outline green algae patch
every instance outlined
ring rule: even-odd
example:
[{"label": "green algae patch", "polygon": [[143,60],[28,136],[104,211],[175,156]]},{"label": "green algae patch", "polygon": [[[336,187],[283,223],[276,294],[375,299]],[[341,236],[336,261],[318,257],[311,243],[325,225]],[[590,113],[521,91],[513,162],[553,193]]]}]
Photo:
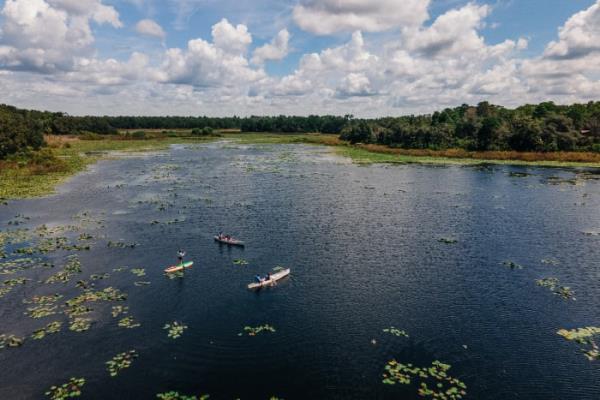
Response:
[{"label": "green algae patch", "polygon": [[458,400],[466,396],[466,392],[467,386],[460,380],[449,375],[448,372],[451,368],[451,366],[436,360],[428,367],[421,368],[410,364],[405,364],[399,363],[395,360],[392,360],[387,363],[383,377],[382,383],[389,385],[402,384],[407,385],[411,384],[415,380],[419,382],[418,394],[422,397],[443,400]]},{"label": "green algae patch", "polygon": [[130,350],[130,351],[117,354],[117,355],[110,360],[106,362],[107,370],[112,378],[117,376],[121,371],[130,367],[134,359],[138,357],[138,354],[136,350]]},{"label": "green algae patch", "polygon": [[600,349],[595,340],[600,337],[600,327],[586,327],[584,328],[579,328],[571,330],[561,329],[556,333],[559,335],[570,341],[575,341],[581,345],[581,350],[589,361],[595,361],[600,360]]},{"label": "green algae patch", "polygon": [[70,378],[69,382],[66,383],[59,386],[53,386],[44,394],[52,400],[66,400],[66,399],[79,397],[81,395],[83,386],[85,385],[86,380],[83,378]]}]

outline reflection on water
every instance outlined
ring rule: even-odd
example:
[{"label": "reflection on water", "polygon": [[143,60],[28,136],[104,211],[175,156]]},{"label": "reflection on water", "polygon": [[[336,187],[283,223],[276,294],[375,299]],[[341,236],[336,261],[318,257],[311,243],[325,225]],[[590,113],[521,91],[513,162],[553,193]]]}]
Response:
[{"label": "reflection on water", "polygon": [[[468,399],[600,399],[600,363],[588,361],[577,346],[556,334],[557,330],[600,325],[600,236],[591,234],[600,231],[600,183],[595,172],[496,166],[477,167],[401,165],[356,166],[332,155],[326,148],[297,145],[241,145],[224,142],[198,146],[175,146],[169,152],[102,162],[62,187],[58,195],[42,199],[21,201],[0,207],[1,229],[78,226],[80,231],[63,233],[70,241],[89,244],[92,250],[58,250],[32,256],[56,267],[16,268],[13,275],[1,275],[2,281],[19,277],[31,279],[0,298],[0,332],[23,337],[55,320],[65,321],[61,331],[35,341],[28,338],[21,348],[0,349],[0,399],[39,399],[49,387],[79,376],[86,379],[83,399],[155,398],[155,394],[172,390],[188,394],[210,393],[214,399],[321,398],[418,398],[417,385],[383,385],[382,373],[391,359],[425,368],[438,360],[453,366],[449,373],[467,385]],[[112,287],[128,295],[126,302],[94,303],[89,331],[71,332],[64,314],[35,319],[23,314],[34,296],[64,295],[57,305],[81,293],[75,282],[82,279],[94,290]],[[256,274],[264,274],[278,265],[292,268],[292,277],[273,288],[251,293],[246,288]],[[77,253],[82,272],[66,284],[40,284],[61,270],[71,253]],[[180,247],[195,264],[182,279],[166,279],[161,270],[174,263]],[[111,379],[105,361],[134,349],[140,356]],[[556,278],[576,294],[577,301],[568,301],[535,283],[544,278]],[[246,248],[232,248],[214,243],[212,236],[222,230],[246,241]],[[175,340],[167,332],[176,321],[188,327]],[[406,332],[407,337],[382,331],[391,327]],[[24,245],[7,245],[9,260],[13,251]],[[266,326],[257,335],[239,334]],[[523,268],[507,268],[510,262]]]}]

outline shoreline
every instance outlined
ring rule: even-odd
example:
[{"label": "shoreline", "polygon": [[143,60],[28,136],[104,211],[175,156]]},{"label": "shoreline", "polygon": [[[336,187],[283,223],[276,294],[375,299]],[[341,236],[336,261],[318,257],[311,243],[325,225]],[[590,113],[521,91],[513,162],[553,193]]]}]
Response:
[{"label": "shoreline", "polygon": [[[218,137],[194,137],[186,136],[131,140],[112,138],[97,140],[85,140],[69,137],[48,137],[49,146],[57,159],[62,160],[59,170],[38,173],[31,166],[5,162],[0,165],[0,205],[7,201],[45,196],[55,193],[56,187],[100,160],[118,156],[114,152],[148,152],[168,149],[171,144],[207,143],[221,139],[231,139],[242,144],[310,144],[330,147],[336,155],[349,158],[356,164],[411,164],[434,165],[510,165],[522,167],[584,169],[600,169],[600,162],[583,162],[546,159],[540,160],[532,160],[485,158],[486,152],[469,152],[458,150],[435,151],[395,149],[377,145],[351,145],[339,140],[338,135],[310,134],[238,133],[227,132]],[[553,153],[524,153],[519,156],[552,158]],[[570,156],[588,155],[595,159],[595,153],[563,153],[555,155],[564,158]],[[493,152],[492,154],[505,157],[513,154],[509,152]],[[466,154],[470,157],[460,157]]]}]

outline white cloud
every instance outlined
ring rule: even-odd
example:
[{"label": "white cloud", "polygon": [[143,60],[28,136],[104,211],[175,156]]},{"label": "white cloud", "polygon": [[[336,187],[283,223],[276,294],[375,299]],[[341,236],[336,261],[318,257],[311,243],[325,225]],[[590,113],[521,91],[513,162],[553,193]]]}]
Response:
[{"label": "white cloud", "polygon": [[190,40],[186,50],[176,48],[168,49],[163,63],[159,71],[159,80],[163,82],[185,84],[200,87],[236,87],[242,84],[254,82],[266,76],[262,69],[257,70],[250,67],[247,59],[243,53],[252,40],[246,26],[242,25],[234,27],[225,19],[212,27],[213,44],[201,39]]},{"label": "white cloud", "polygon": [[252,62],[255,64],[262,64],[268,60],[280,60],[286,57],[289,51],[289,43],[290,35],[287,29],[282,29],[271,42],[256,49],[253,54]]},{"label": "white cloud", "polygon": [[361,0],[301,0],[299,4],[294,7],[293,14],[294,20],[299,27],[307,31],[320,35],[326,35],[338,32],[359,30],[367,32],[379,32],[395,28],[403,28],[411,26],[419,26],[428,19],[428,7],[431,0],[371,0],[367,1]]},{"label": "white cloud", "polygon": [[51,4],[43,0],[6,0],[2,10],[3,22],[0,40],[0,68],[49,72],[60,70],[68,70],[72,68],[74,57],[81,56],[93,52],[92,46],[94,39],[90,25],[91,20],[101,24],[107,23],[117,27],[121,26],[116,10],[112,7],[106,6],[97,0],[87,0],[83,2],[89,9],[85,10],[77,7],[78,3],[72,0],[53,0]]},{"label": "white cloud", "polygon": [[136,25],[136,32],[140,34],[157,38],[164,40],[166,36],[166,34],[162,27],[156,22],[150,19],[145,19],[139,21]]},{"label": "white cloud", "polygon": [[235,27],[225,18],[212,27],[212,34],[214,45],[228,53],[245,53],[248,45],[252,43],[252,37],[248,31],[247,25],[239,24]]},{"label": "white cloud", "polygon": [[580,58],[590,53],[600,51],[600,0],[587,9],[577,13],[570,18],[559,30],[559,40],[551,42],[547,47],[545,52],[545,56],[551,58],[562,58],[566,59],[573,58]]}]

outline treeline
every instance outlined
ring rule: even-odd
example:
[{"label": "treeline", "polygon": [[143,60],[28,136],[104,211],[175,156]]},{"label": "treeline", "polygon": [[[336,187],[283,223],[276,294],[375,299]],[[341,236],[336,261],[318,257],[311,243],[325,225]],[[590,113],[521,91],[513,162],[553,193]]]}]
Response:
[{"label": "treeline", "polygon": [[510,109],[484,102],[474,106],[464,105],[427,115],[386,118],[371,120],[352,120],[344,128],[340,138],[354,143],[373,143],[402,148],[439,150],[457,148],[473,151],[523,151],[542,152],[565,151],[593,151],[600,152],[600,102],[593,102],[563,106],[549,102]]},{"label": "treeline", "polygon": [[72,116],[62,113],[22,110],[6,105],[0,105],[0,159],[28,148],[36,149],[43,145],[43,134],[66,135],[92,134],[101,135],[117,134],[119,130],[142,130],[155,129],[162,130],[189,129],[198,134],[210,134],[213,130],[238,129],[244,132],[273,132],[296,133],[317,132],[331,134],[339,134],[341,138],[352,143],[373,143],[402,148],[438,150],[452,148],[457,148],[475,151],[506,150],[548,152],[555,151],[600,151],[600,102],[563,106],[548,102],[511,109],[483,102],[475,106],[464,105],[425,115],[381,118],[377,119],[355,119],[351,116],[263,116],[215,118],[211,117],[184,117],[170,116],[156,117],[134,116]]}]

